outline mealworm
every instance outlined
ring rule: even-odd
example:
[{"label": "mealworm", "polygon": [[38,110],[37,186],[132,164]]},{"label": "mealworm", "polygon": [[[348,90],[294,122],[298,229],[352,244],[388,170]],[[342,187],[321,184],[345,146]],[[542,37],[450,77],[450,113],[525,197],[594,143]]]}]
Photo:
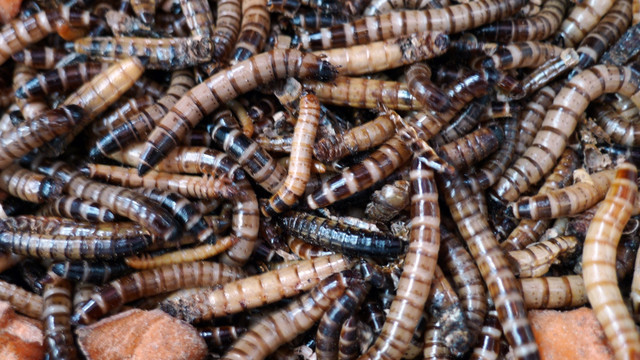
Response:
[{"label": "mealworm", "polygon": [[222,352],[227,350],[233,343],[237,341],[240,336],[247,332],[247,328],[236,326],[219,326],[215,327],[209,326],[210,327],[198,328],[199,335],[205,340],[210,350],[217,352]]},{"label": "mealworm", "polygon": [[119,239],[99,238],[80,236],[55,235],[13,232],[8,231],[0,233],[0,244],[14,253],[27,256],[43,259],[65,260],[94,259],[110,259],[133,254],[148,246],[150,242],[149,237],[145,235]]},{"label": "mealworm", "polygon": [[444,338],[445,335],[440,323],[432,321],[428,324],[424,334],[423,357],[426,360],[450,360],[454,358],[445,343]]},{"label": "mealworm", "polygon": [[563,84],[559,81],[551,85],[546,86],[536,92],[531,99],[525,106],[524,110],[519,117],[519,124],[518,139],[516,147],[516,153],[521,156],[531,144],[535,137],[537,132],[541,125],[547,110],[552,103],[555,97]]},{"label": "mealworm", "polygon": [[560,55],[563,49],[557,46],[546,43],[534,41],[526,41],[524,42],[519,42],[506,45],[500,45],[491,50],[491,54],[487,59],[483,61],[482,66],[487,67],[504,70],[529,67],[537,67],[549,60]]},{"label": "mealworm", "polygon": [[522,197],[516,202],[508,206],[507,211],[512,212],[516,218],[527,218],[535,220],[546,218],[556,218],[578,214],[588,209],[603,199],[613,180],[615,172],[614,170],[605,170],[591,175],[588,179],[562,189],[551,190],[542,195],[538,195],[531,197]]},{"label": "mealworm", "polygon": [[[42,98],[28,99],[29,100],[16,98],[15,102],[18,106],[23,117],[28,120],[32,120],[50,108]],[[20,87],[27,83],[27,82],[38,73],[33,69],[29,68],[21,64],[17,64],[14,69],[13,84],[13,90],[15,91]]]},{"label": "mealworm", "polygon": [[639,252],[636,256],[634,263],[633,277],[631,287],[630,293],[631,305],[632,313],[635,320],[637,318],[640,310],[640,256],[638,256]]},{"label": "mealworm", "polygon": [[390,184],[383,186],[382,189],[375,191],[371,197],[371,201],[366,205],[365,213],[369,219],[382,222],[388,221],[396,216],[410,204],[410,183],[405,180],[398,180]]},{"label": "mealworm", "polygon": [[138,175],[137,169],[106,165],[94,164],[88,164],[80,169],[81,173],[93,179],[97,179],[121,186],[126,187],[139,187],[172,191],[184,196],[202,199],[207,199],[223,197],[229,199],[236,191],[230,187],[227,179],[212,177],[207,175],[201,176],[194,176],[152,171],[143,176]]},{"label": "mealworm", "polygon": [[537,347],[527,318],[523,300],[515,278],[506,258],[501,251],[485,217],[480,214],[477,204],[472,199],[470,190],[464,183],[460,177],[450,177],[443,180],[441,188],[453,217],[462,236],[467,243],[489,290],[490,295],[494,301],[502,325],[508,341],[514,349],[514,354],[517,359],[530,359],[539,357]]},{"label": "mealworm", "polygon": [[640,90],[640,75],[629,68],[598,65],[581,72],[570,80],[562,89],[555,98],[546,115],[541,128],[538,132],[532,144],[521,158],[509,169],[505,173],[492,189],[497,197],[506,201],[515,201],[519,195],[541,179],[552,167],[566,146],[567,140],[575,128],[579,117],[584,111],[591,100],[596,98],[604,93],[617,92],[632,98],[637,97]]},{"label": "mealworm", "polygon": [[486,41],[507,42],[529,41],[544,40],[554,33],[559,27],[570,2],[569,0],[552,0],[545,1],[539,13],[527,18],[522,18],[498,21],[480,28],[474,31],[478,38]]},{"label": "mealworm", "polygon": [[504,135],[501,128],[494,126],[483,127],[453,142],[443,145],[436,150],[439,156],[459,170],[468,168],[497,150],[500,144],[504,139]]},{"label": "mealworm", "polygon": [[328,308],[320,320],[318,327],[316,338],[316,355],[318,359],[331,360],[338,358],[338,349],[340,333],[343,322],[360,306],[369,290],[370,284],[354,281],[349,286],[340,297],[336,298]]},{"label": "mealworm", "polygon": [[[594,107],[595,113],[595,119],[597,123],[611,138],[611,140],[621,145],[632,146],[640,145],[640,125],[638,125],[634,122],[629,121],[615,111],[610,105],[604,104],[598,104]],[[634,118],[638,118],[637,114]]]},{"label": "mealworm", "polygon": [[437,203],[438,194],[433,173],[427,166],[421,157],[416,157],[413,161],[410,174],[413,192],[411,200],[411,225],[409,249],[405,258],[404,269],[398,283],[396,296],[393,301],[382,330],[375,343],[361,359],[369,359],[378,358],[383,355],[395,359],[400,359],[408,347],[427,299],[431,285],[431,278],[435,270],[440,238],[439,224],[440,220],[439,207]]},{"label": "mealworm", "polygon": [[[254,132],[254,128],[252,119],[248,115],[247,111],[242,103],[236,100],[231,100],[226,103],[226,105],[233,113],[238,122],[241,127],[244,134],[249,137],[252,137]],[[302,86],[294,79],[291,78],[286,80],[288,84],[289,81],[296,82],[299,88]],[[274,91],[274,95],[278,96],[278,90]],[[296,94],[296,101],[297,97],[301,96],[301,94]]]},{"label": "mealworm", "polygon": [[243,359],[262,359],[276,350],[279,346],[292,340],[299,334],[312,327],[339,297],[349,288],[355,287],[361,280],[357,279],[351,271],[334,274],[321,281],[310,292],[295,300],[282,309],[273,311],[252,325],[240,338],[223,357],[224,360]]},{"label": "mealworm", "polygon": [[98,222],[112,222],[116,220],[116,216],[111,210],[107,209],[92,201],[86,201],[74,196],[61,196],[47,203],[38,210],[37,214],[45,216],[57,216],[69,218],[79,221]]},{"label": "mealworm", "polygon": [[583,250],[583,276],[588,298],[614,352],[618,358],[636,357],[640,352],[640,337],[635,329],[635,325],[624,303],[617,283],[614,259],[618,243],[623,229],[630,217],[637,192],[636,180],[637,176],[636,167],[628,163],[624,163],[617,167],[614,180],[588,229]]},{"label": "mealworm", "polygon": [[315,140],[321,110],[318,100],[313,94],[305,94],[300,100],[299,113],[294,132],[288,173],[283,184],[274,195],[270,198],[268,203],[262,207],[262,213],[266,216],[274,216],[285,211],[294,205],[300,197],[304,194],[306,185],[309,179],[312,156],[312,149],[311,145]]},{"label": "mealworm", "polygon": [[292,24],[307,30],[318,30],[323,27],[328,27],[345,23],[350,20],[348,17],[342,14],[337,14],[325,11],[315,11],[311,9],[300,9],[293,17],[291,20]]},{"label": "mealworm", "polygon": [[213,36],[214,49],[213,50],[213,59],[220,61],[226,61],[233,45],[235,44],[241,24],[242,13],[241,2],[240,0],[222,0],[217,3],[217,12],[216,27]]},{"label": "mealworm", "polygon": [[154,104],[144,109],[140,112],[99,140],[89,152],[89,156],[94,159],[102,155],[106,156],[118,150],[122,150],[128,145],[135,141],[142,141],[153,129],[160,120],[173,105],[191,88],[195,85],[193,75],[187,70],[180,70],[172,72],[171,81],[166,93]]},{"label": "mealworm", "polygon": [[43,323],[44,337],[43,343],[47,353],[46,357],[50,359],[78,359],[77,351],[69,319],[72,309],[72,303],[71,298],[73,285],[65,279],[58,279],[49,284],[46,284],[43,296],[43,309],[41,317]]},{"label": "mealworm", "polygon": [[116,214],[126,217],[140,224],[146,229],[163,241],[172,241],[177,239],[181,233],[179,226],[173,218],[163,209],[131,190],[116,186],[102,184],[88,179],[64,163],[59,162],[54,164],[48,169],[44,169],[63,183],[69,195],[76,196],[86,200],[91,200],[111,210]]},{"label": "mealworm", "polygon": [[51,265],[50,270],[55,274],[61,278],[77,282],[97,284],[102,284],[113,278],[119,277],[130,271],[130,268],[124,263],[120,261],[113,262],[101,261],[90,261],[80,260],[78,261],[68,261],[55,263]]},{"label": "mealworm", "polygon": [[470,343],[474,343],[476,338],[480,332],[484,318],[487,312],[487,304],[484,286],[481,276],[473,260],[456,235],[441,227],[441,244],[439,256],[442,265],[451,275],[456,288],[456,292],[460,298],[460,304],[466,320],[466,324],[469,329],[469,337]]},{"label": "mealworm", "polygon": [[155,256],[144,255],[129,257],[124,260],[129,267],[136,269],[150,269],[173,264],[177,264],[204,260],[210,258],[219,254],[226,250],[238,242],[238,238],[234,236],[228,236],[218,240],[215,244],[210,244],[198,245],[192,248],[184,249]]},{"label": "mealworm", "polygon": [[426,108],[434,110],[432,111],[443,112],[449,109],[450,101],[444,92],[430,81],[431,71],[427,64],[421,63],[417,63],[410,66],[406,72],[407,82],[410,93]]},{"label": "mealworm", "polygon": [[477,169],[474,173],[467,175],[465,181],[470,187],[473,192],[480,193],[493,185],[497,181],[507,168],[515,156],[515,149],[517,137],[517,123],[516,119],[512,118],[505,121],[503,127],[504,137],[501,142],[500,147],[491,157],[486,160],[482,166]]},{"label": "mealworm", "polygon": [[165,209],[183,226],[185,230],[193,234],[199,242],[210,242],[215,241],[215,235],[212,230],[207,227],[207,224],[204,220],[202,215],[189,200],[174,192],[164,191],[154,188],[140,189],[141,194],[155,202]]},{"label": "mealworm", "polygon": [[[234,160],[257,182],[265,189],[273,194],[281,187],[285,180],[286,173],[285,169],[281,166],[266,152],[262,149],[252,140],[242,133],[239,129],[227,127],[223,122],[210,127],[209,131],[214,142],[219,146]],[[142,162],[140,166],[145,166]]]},{"label": "mealworm", "polygon": [[267,37],[267,32],[271,25],[270,16],[267,7],[267,0],[242,0],[242,20],[237,38],[231,58],[231,63],[237,63],[246,60],[255,55],[261,52],[265,44]]},{"label": "mealworm", "polygon": [[607,48],[616,42],[630,25],[633,11],[630,0],[623,0],[619,1],[615,1],[604,17],[599,22],[597,26],[581,41],[577,50],[579,57],[578,69],[584,69],[596,64]]},{"label": "mealworm", "polygon": [[86,114],[86,120],[78,124],[69,134],[65,135],[60,146],[63,148],[71,142],[75,136],[79,134],[87,124],[124,94],[144,72],[144,68],[141,62],[136,58],[127,58],[119,61],[115,63],[102,73],[96,76],[64,100],[63,105],[77,105],[82,107]]},{"label": "mealworm", "polygon": [[323,256],[333,255],[333,252],[325,250],[321,247],[310,244],[293,236],[287,236],[287,244],[292,252],[298,256],[299,258],[307,260]]},{"label": "mealworm", "polygon": [[[322,57],[336,67],[339,75],[345,76],[350,75],[359,75],[387,70],[429,59],[442,54],[448,50],[449,44],[449,37],[445,34],[434,32],[427,32],[363,45],[312,52],[316,55]],[[409,79],[409,87],[412,88],[412,83]]]},{"label": "mealworm", "polygon": [[468,133],[477,126],[480,121],[480,117],[483,113],[486,106],[486,101],[482,98],[473,102],[455,116],[447,127],[441,130],[431,141],[434,145],[439,146],[452,142]]},{"label": "mealworm", "polygon": [[312,209],[324,207],[370,187],[376,182],[385,178],[391,174],[403,164],[407,162],[411,156],[411,149],[398,134],[388,140],[367,158],[362,162],[355,165],[345,170],[340,174],[330,178],[327,182],[323,182],[321,188],[315,191],[307,197],[307,205]]},{"label": "mealworm", "polygon": [[130,0],[130,4],[131,8],[136,15],[141,19],[143,23],[150,25],[154,23],[155,18],[156,0]]},{"label": "mealworm", "polygon": [[352,266],[352,262],[341,255],[333,255],[310,260],[300,261],[286,267],[232,282],[217,288],[209,288],[187,293],[177,293],[161,303],[162,310],[174,316],[188,322],[203,321],[214,317],[223,316],[258,307],[299,294],[312,288],[321,280],[332,274],[346,269]]},{"label": "mealworm", "polygon": [[141,97],[129,99],[123,102],[119,102],[113,110],[93,123],[92,128],[93,133],[99,136],[103,136],[106,132],[111,131],[125,122],[131,117],[139,113],[142,109],[154,104],[156,99],[147,94]]},{"label": "mealworm", "polygon": [[115,280],[107,284],[91,296],[91,299],[75,312],[71,320],[74,324],[87,324],[92,323],[106,314],[124,304],[138,299],[181,289],[195,288],[228,283],[245,276],[244,271],[238,268],[213,262],[192,262],[165,266],[158,268],[140,271]]},{"label": "mealworm", "polygon": [[36,294],[27,291],[16,285],[0,280],[0,299],[4,301],[8,301],[15,310],[32,318],[40,319],[43,309],[43,298]]},{"label": "mealworm", "polygon": [[597,25],[600,20],[609,10],[615,2],[611,0],[585,0],[576,5],[562,23],[554,38],[555,42],[566,48],[570,48],[576,45]]},{"label": "mealworm", "polygon": [[522,90],[524,94],[529,94],[541,88],[565,72],[573,68],[578,64],[579,58],[577,53],[572,49],[564,49],[558,57],[553,58],[541,65],[522,80]]},{"label": "mealworm", "polygon": [[59,49],[51,47],[42,47],[38,48],[33,48],[27,49],[17,52],[12,55],[12,59],[17,63],[21,63],[31,68],[49,70],[54,68],[58,62],[68,55],[68,53]]},{"label": "mealworm", "polygon": [[338,347],[338,359],[343,360],[355,360],[359,355],[358,332],[357,324],[358,322],[357,318],[353,315],[352,315],[344,322],[340,331],[340,335]]},{"label": "mealworm", "polygon": [[363,10],[363,15],[370,16],[392,12],[395,9],[430,9],[443,8],[450,5],[449,0],[378,0],[374,0]]},{"label": "mealworm", "polygon": [[267,135],[263,133],[258,135],[254,140],[260,147],[262,149],[268,152],[275,152],[290,153],[292,144],[293,138],[292,134],[285,135],[272,137]]},{"label": "mealworm", "polygon": [[568,276],[554,277],[526,278],[520,279],[523,295],[527,308],[532,309],[545,309],[574,307],[581,306],[587,303],[587,291],[581,275],[569,275]]},{"label": "mealworm", "polygon": [[125,94],[132,97],[140,97],[144,95],[148,94],[156,98],[160,98],[166,90],[166,86],[155,81],[147,77],[141,77],[135,81],[130,90]]},{"label": "mealworm", "polygon": [[98,58],[104,61],[113,61],[134,56],[143,59],[146,68],[168,70],[185,68],[211,60],[212,41],[207,38],[161,38],[157,39],[151,38],[121,37],[87,37],[76,40],[73,44],[73,49],[78,53],[87,55],[92,58]]},{"label": "mealworm", "polygon": [[578,245],[577,238],[570,236],[562,236],[532,244],[521,250],[514,250],[507,253],[508,257],[514,261],[514,267],[521,278],[536,277],[540,277],[547,273],[551,265],[553,265],[558,257],[573,253],[576,249]]},{"label": "mealworm", "polygon": [[65,92],[75,88],[87,82],[95,76],[104,71],[108,68],[109,64],[105,63],[89,62],[80,63],[64,66],[38,75],[27,82],[16,90],[15,96],[19,98],[30,98],[47,95],[54,92]]},{"label": "mealworm", "polygon": [[[144,174],[163,158],[166,154],[176,146],[176,140],[183,139],[189,129],[193,128],[205,115],[212,112],[221,104],[258,86],[280,78],[297,77],[301,78],[314,77],[323,80],[330,80],[334,78],[336,69],[328,63],[311,54],[305,54],[295,50],[273,50],[266,53],[259,54],[235,65],[227,70],[216,73],[204,82],[189,90],[172,108],[163,118],[149,136],[145,150],[141,158],[142,162],[138,168],[140,173]],[[269,69],[267,73],[260,72]]]},{"label": "mealworm", "polygon": [[484,0],[471,2],[467,4],[453,5],[444,9],[433,9],[421,11],[402,11],[367,17],[349,23],[321,29],[317,32],[310,34],[302,34],[299,39],[303,47],[309,49],[323,49],[356,45],[369,43],[426,31],[432,31],[448,33],[456,33],[504,18],[514,13],[523,5],[524,1],[514,0],[501,2],[497,1]]},{"label": "mealworm", "polygon": [[515,117],[521,111],[519,104],[509,101],[493,101],[485,107],[483,112],[480,117],[480,122],[487,122],[494,119],[499,119],[504,118]]},{"label": "mealworm", "polygon": [[478,343],[479,345],[474,348],[470,358],[472,360],[496,360],[500,358],[501,348],[500,340],[502,335],[502,331],[496,310],[490,310],[485,318],[484,322]]},{"label": "mealworm", "polygon": [[361,108],[377,109],[380,104],[390,109],[397,110],[419,110],[423,108],[422,104],[410,93],[407,85],[399,82],[359,78],[343,77],[338,77],[333,81],[328,83],[317,81],[305,81],[304,84],[305,89],[314,92],[318,98],[323,103],[328,104]]},{"label": "mealworm", "polygon": [[299,1],[293,0],[270,0],[267,2],[268,10],[271,12],[283,13],[288,16],[290,16],[298,12],[302,5],[303,5],[309,8],[321,11],[326,11],[336,13],[344,12],[339,3],[334,0],[303,0]]},{"label": "mealworm", "polygon": [[19,52],[29,45],[37,42],[66,24],[84,27],[89,26],[94,20],[88,11],[80,12],[76,10],[70,10],[68,6],[64,5],[57,8],[38,12],[24,19],[15,19],[4,25],[0,31],[0,42],[2,50],[0,50],[0,65],[10,58],[12,54]]},{"label": "mealworm", "polygon": [[232,230],[235,236],[239,238],[238,243],[232,246],[226,253],[221,256],[221,261],[228,264],[241,266],[248,260],[252,253],[256,242],[260,225],[260,211],[258,207],[258,201],[255,193],[251,186],[247,180],[234,181],[234,186],[238,189],[239,195],[232,198],[233,209],[232,222]]},{"label": "mealworm", "polygon": [[51,178],[31,171],[23,168],[16,164],[10,164],[0,172],[0,189],[20,199],[35,203],[43,203],[49,199],[54,198],[60,194],[61,190],[60,184]]},{"label": "mealworm", "polygon": [[247,115],[252,118],[254,123],[259,123],[264,119],[273,115],[277,111],[278,107],[276,99],[272,97],[261,97],[253,104],[251,106],[247,112]]},{"label": "mealworm", "polygon": [[32,233],[79,237],[91,237],[108,238],[115,240],[118,238],[150,235],[139,225],[132,222],[110,223],[100,223],[96,224],[77,222],[74,220],[56,217],[49,217],[28,215],[6,218],[0,222],[0,228],[4,231]]},{"label": "mealworm", "polygon": [[404,250],[404,246],[400,239],[381,233],[355,228],[340,221],[333,220],[297,212],[293,212],[278,218],[279,223],[292,235],[314,245],[352,255],[392,257],[401,254]]},{"label": "mealworm", "polygon": [[87,113],[79,106],[73,105],[66,105],[56,109],[47,111],[38,116],[15,127],[9,131],[3,132],[0,136],[0,167],[8,166],[10,163],[58,136],[64,135],[70,132],[77,126],[85,121]]}]

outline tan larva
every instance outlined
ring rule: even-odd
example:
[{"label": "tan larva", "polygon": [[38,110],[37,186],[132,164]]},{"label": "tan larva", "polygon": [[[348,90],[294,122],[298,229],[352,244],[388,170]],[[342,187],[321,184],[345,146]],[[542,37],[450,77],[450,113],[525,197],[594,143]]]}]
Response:
[{"label": "tan larva", "polygon": [[575,184],[562,189],[550,190],[544,194],[531,197],[522,197],[515,203],[508,207],[516,218],[526,218],[535,220],[549,218],[555,218],[579,214],[588,209],[603,199],[613,180],[615,170],[604,170],[598,173],[591,174],[589,178]]},{"label": "tan larva", "polygon": [[312,288],[322,279],[332,274],[348,268],[353,264],[341,255],[332,255],[311,260],[297,262],[287,267],[236,281],[217,288],[211,288],[200,290],[196,292],[179,292],[173,295],[162,303],[161,308],[174,316],[189,322],[202,321],[219,316],[224,316],[271,303],[295,295]]},{"label": "tan larva", "polygon": [[96,293],[92,295],[90,300],[74,313],[72,321],[76,323],[88,324],[97,320],[114,309],[124,304],[138,299],[181,289],[195,288],[227,283],[246,276],[245,272],[238,268],[212,262],[190,262],[182,264],[169,265],[154,269],[145,270],[131,274],[115,280],[104,286]]},{"label": "tan larva", "polygon": [[397,110],[419,110],[423,108],[422,104],[410,93],[407,85],[399,82],[360,78],[342,77],[338,77],[332,82],[326,83],[318,81],[305,81],[304,85],[306,89],[313,91],[322,103],[360,108],[377,109],[379,105],[383,105],[390,109]]},{"label": "tan larva", "polygon": [[551,265],[555,264],[560,256],[565,256],[574,252],[578,245],[578,240],[572,236],[563,236],[530,245],[522,250],[516,250],[506,253],[514,262],[515,267],[520,278],[539,277],[547,273]]},{"label": "tan larva", "polygon": [[0,280],[0,299],[4,301],[8,301],[15,310],[30,317],[37,319],[40,319],[43,308],[43,298],[36,294],[27,291],[16,285]]},{"label": "tan larva", "polygon": [[288,174],[281,188],[269,199],[269,203],[262,208],[262,211],[265,216],[274,216],[283,212],[294,205],[300,197],[304,194],[306,186],[310,176],[312,155],[313,152],[311,144],[315,142],[315,138],[320,116],[320,105],[315,95],[311,94],[307,94],[300,99],[299,114],[296,124],[293,137]]},{"label": "tan larva", "polygon": [[581,72],[569,81],[555,98],[545,117],[541,128],[538,132],[532,144],[525,152],[492,188],[494,193],[500,198],[506,201],[515,201],[519,195],[541,179],[553,166],[564,149],[568,138],[573,132],[580,116],[592,100],[605,93],[616,92],[632,98],[637,97],[640,90],[640,75],[629,68],[601,65],[597,65]]},{"label": "tan larva", "polygon": [[[538,240],[543,233],[549,226],[551,222],[548,220],[538,220],[522,219],[518,225],[501,245],[502,248],[507,251],[515,250],[519,250]],[[549,192],[549,191],[563,187],[569,182],[572,172],[578,165],[578,156],[576,152],[571,149],[566,149],[563,153],[553,171],[547,178],[538,192],[539,196]]]},{"label": "tan larva", "polygon": [[587,292],[581,275],[569,275],[560,277],[552,277],[528,278],[520,279],[521,287],[526,306],[530,309],[546,309],[574,307],[581,306],[587,303]]},{"label": "tan larva", "polygon": [[313,52],[313,54],[323,57],[327,61],[336,66],[339,74],[343,76],[354,75],[359,75],[387,70],[429,59],[441,55],[448,49],[449,41],[448,36],[437,32],[426,32],[400,38],[344,48],[333,49]]},{"label": "tan larva", "polygon": [[467,4],[453,5],[445,9],[434,9],[422,11],[402,11],[362,18],[353,22],[328,28],[323,28],[313,34],[302,34],[301,43],[304,48],[317,49],[323,49],[349,46],[374,42],[425,31],[440,31],[446,33],[455,33],[509,16],[525,3],[517,0],[505,1],[488,1],[484,0],[471,2]]},{"label": "tan larva", "polygon": [[587,295],[597,317],[617,358],[622,359],[639,357],[640,351],[640,339],[634,323],[623,301],[617,282],[615,264],[616,248],[622,234],[622,230],[630,218],[631,212],[637,193],[637,187],[636,183],[637,173],[636,167],[628,163],[624,163],[617,167],[615,178],[604,200],[589,227],[584,244],[582,265],[584,282],[587,290]]},{"label": "tan larva", "polygon": [[295,77],[303,78],[314,77],[323,80],[331,80],[335,75],[335,68],[315,55],[302,53],[295,50],[273,50],[266,53],[259,54],[235,65],[228,69],[217,73],[187,92],[162,119],[148,137],[146,147],[141,158],[142,162],[138,169],[142,175],[165,157],[167,153],[176,146],[175,139],[181,139],[206,115],[212,112],[222,104],[256,87],[280,78]]}]

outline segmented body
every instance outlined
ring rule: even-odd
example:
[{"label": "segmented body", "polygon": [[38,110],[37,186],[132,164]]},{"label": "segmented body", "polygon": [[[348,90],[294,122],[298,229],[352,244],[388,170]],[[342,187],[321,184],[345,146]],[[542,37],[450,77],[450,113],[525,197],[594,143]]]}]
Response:
[{"label": "segmented body", "polygon": [[432,275],[435,271],[436,261],[440,243],[440,233],[439,229],[440,215],[437,199],[438,195],[433,173],[426,165],[420,156],[413,160],[410,176],[414,195],[411,200],[411,226],[409,247],[405,260],[403,271],[398,283],[396,295],[392,303],[381,333],[375,343],[361,359],[371,359],[385,357],[391,359],[400,359],[408,347],[425,305],[431,284]]},{"label": "segmented body", "polygon": [[567,8],[569,7],[570,1],[566,0],[550,0],[544,2],[540,11],[532,17],[498,21],[474,31],[476,35],[483,40],[501,42],[515,42],[520,41],[543,40],[552,35],[559,27],[563,19]]},{"label": "segmented body", "polygon": [[581,72],[573,78],[566,84],[555,98],[546,115],[541,128],[538,132],[532,144],[527,150],[501,178],[494,186],[493,190],[498,197],[507,201],[515,201],[521,193],[527,190],[530,186],[538,181],[552,168],[564,149],[568,138],[574,130],[580,115],[586,108],[590,101],[605,93],[617,92],[633,98],[640,90],[640,75],[629,68],[598,65]]},{"label": "segmented body", "polygon": [[222,264],[211,262],[193,262],[181,264],[169,265],[154,269],[145,270],[128,275],[109,283],[102,287],[100,291],[91,296],[91,300],[84,304],[81,309],[77,310],[72,319],[75,323],[87,324],[99,319],[111,310],[134,300],[181,289],[209,286],[231,282],[246,275],[241,269]]},{"label": "segmented body", "polygon": [[335,300],[344,293],[346,289],[355,285],[359,282],[351,271],[332,275],[323,280],[309,293],[293,301],[283,309],[275,311],[267,315],[250,327],[247,332],[240,338],[224,356],[224,360],[247,359],[262,359],[276,350],[279,346],[292,340],[299,334],[313,326],[330,307]]},{"label": "segmented body", "polygon": [[343,47],[374,42],[425,31],[440,31],[446,33],[455,33],[509,16],[525,3],[517,0],[505,1],[484,1],[476,1],[465,4],[453,5],[445,9],[433,9],[422,11],[402,11],[362,18],[353,22],[328,28],[323,28],[313,34],[302,34],[301,39],[302,47],[313,49]]},{"label": "segmented body", "polygon": [[635,325],[624,303],[617,283],[614,259],[617,245],[624,227],[629,220],[635,199],[637,195],[637,187],[636,183],[637,173],[636,167],[628,163],[624,163],[617,167],[615,178],[604,200],[589,227],[586,237],[583,252],[583,277],[589,300],[594,309],[594,313],[603,327],[605,334],[615,353],[617,358],[634,358],[640,354],[640,337],[635,329]]},{"label": "segmented body", "polygon": [[36,294],[27,291],[16,285],[0,280],[0,299],[4,301],[8,301],[15,310],[32,318],[40,319],[43,309],[43,298]]},{"label": "segmented body", "polygon": [[16,164],[10,164],[0,171],[0,189],[17,198],[34,203],[42,203],[60,194],[61,190],[60,184],[48,177],[23,168]]},{"label": "segmented body", "polygon": [[135,141],[140,141],[144,140],[146,135],[150,133],[156,125],[173,105],[195,84],[192,74],[186,70],[179,70],[172,73],[171,81],[168,90],[156,103],[144,109],[140,112],[99,140],[89,153],[90,157],[95,158],[102,155],[106,156],[118,150],[124,150],[125,146],[130,144]]},{"label": "segmented body", "polygon": [[44,344],[48,359],[77,359],[78,357],[73,335],[71,329],[70,316],[72,309],[72,291],[73,287],[71,283],[64,279],[57,278],[51,284],[46,284],[43,296],[43,301],[44,305],[41,318],[44,325]]},{"label": "segmented body", "polygon": [[161,307],[165,312],[189,322],[202,321],[218,316],[223,316],[268,304],[289,297],[299,294],[314,287],[320,280],[350,267],[352,263],[341,255],[333,255],[310,260],[297,262],[283,268],[232,282],[217,288],[209,288],[195,292],[179,293],[173,295],[162,303]]},{"label": "segmented body", "polygon": [[161,160],[171,150],[177,145],[175,141],[184,138],[189,129],[193,128],[205,115],[212,112],[222,104],[258,86],[280,78],[295,77],[305,78],[314,77],[323,80],[332,80],[336,70],[328,63],[311,54],[305,54],[295,50],[273,50],[266,53],[259,54],[249,59],[239,63],[226,70],[216,73],[204,82],[188,91],[163,118],[149,136],[145,150],[141,158],[142,162],[138,169],[141,174],[145,173]]},{"label": "segmented body", "polygon": [[209,61],[211,57],[212,43],[209,38],[158,38],[112,37],[88,37],[79,39],[74,42],[74,50],[79,53],[106,61],[111,61],[131,57],[137,57],[143,59],[147,68],[168,70],[185,68]]},{"label": "segmented body", "polygon": [[119,277],[131,270],[128,266],[122,262],[118,261],[89,261],[82,260],[78,261],[68,261],[55,263],[51,265],[50,270],[55,274],[60,277],[71,281],[84,283],[101,284],[106,282],[113,278]]},{"label": "segmented body", "polygon": [[112,222],[116,220],[116,216],[111,210],[107,209],[92,201],[86,201],[74,196],[61,196],[49,202],[39,209],[38,214],[45,216],[57,216],[71,218],[79,221],[98,222]]},{"label": "segmented body", "polygon": [[490,294],[494,301],[498,315],[508,341],[514,348],[515,357],[519,359],[533,359],[539,357],[537,348],[529,322],[527,318],[523,300],[515,277],[504,254],[499,248],[496,240],[486,219],[480,212],[478,206],[472,199],[470,190],[459,177],[450,177],[442,182],[441,188],[454,219],[462,236],[467,243],[471,252],[486,283]]},{"label": "segmented body", "polygon": [[304,194],[306,186],[310,176],[312,156],[312,148],[311,144],[315,142],[316,133],[320,117],[320,105],[314,94],[307,94],[300,99],[299,114],[294,132],[288,172],[287,176],[283,184],[277,192],[269,199],[269,203],[262,208],[262,212],[267,216],[274,216],[283,212],[294,205],[300,197]]},{"label": "segmented body", "polygon": [[516,250],[508,252],[508,256],[515,261],[516,266],[520,278],[537,277],[543,276],[556,261],[557,257],[573,253],[576,249],[578,245],[578,240],[572,236],[561,236],[555,238],[536,243],[529,246],[522,250]]},{"label": "segmented body", "polygon": [[108,68],[110,64],[99,62],[81,62],[83,63],[73,64],[57,68],[47,72],[38,74],[16,90],[16,97],[21,98],[29,98],[46,95],[56,92],[65,92],[73,89],[89,81],[94,77]]},{"label": "segmented body", "polygon": [[544,309],[561,308],[581,306],[588,302],[587,291],[581,275],[569,275],[560,277],[552,277],[528,278],[520,279],[523,295],[527,308],[532,309]]}]

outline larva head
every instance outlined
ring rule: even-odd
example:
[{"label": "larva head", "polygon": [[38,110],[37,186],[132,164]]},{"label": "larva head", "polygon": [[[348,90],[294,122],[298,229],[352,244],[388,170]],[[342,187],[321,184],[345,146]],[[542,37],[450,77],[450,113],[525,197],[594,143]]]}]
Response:
[{"label": "larva head", "polygon": [[314,77],[316,79],[320,81],[326,82],[331,81],[335,79],[338,73],[337,68],[329,62],[324,60],[320,60],[317,72]]}]

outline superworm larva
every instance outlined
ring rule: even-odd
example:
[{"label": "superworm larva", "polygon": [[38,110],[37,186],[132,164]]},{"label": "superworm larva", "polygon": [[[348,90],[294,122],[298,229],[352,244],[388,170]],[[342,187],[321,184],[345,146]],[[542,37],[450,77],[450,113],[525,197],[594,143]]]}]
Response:
[{"label": "superworm larva", "polygon": [[588,229],[583,250],[583,277],[589,301],[599,322],[601,323],[608,340],[618,358],[630,358],[637,357],[640,352],[640,340],[633,321],[624,303],[618,286],[614,261],[616,248],[621,236],[622,230],[629,220],[637,192],[637,171],[634,165],[624,163],[617,167],[614,180]]},{"label": "superworm larva", "polygon": [[131,274],[115,280],[102,287],[100,291],[91,296],[91,300],[84,304],[73,316],[72,321],[76,323],[88,324],[98,319],[110,311],[128,302],[141,298],[177,290],[228,283],[247,275],[241,269],[222,264],[211,262],[191,262],[189,263],[169,265],[154,269],[145,270]]}]

